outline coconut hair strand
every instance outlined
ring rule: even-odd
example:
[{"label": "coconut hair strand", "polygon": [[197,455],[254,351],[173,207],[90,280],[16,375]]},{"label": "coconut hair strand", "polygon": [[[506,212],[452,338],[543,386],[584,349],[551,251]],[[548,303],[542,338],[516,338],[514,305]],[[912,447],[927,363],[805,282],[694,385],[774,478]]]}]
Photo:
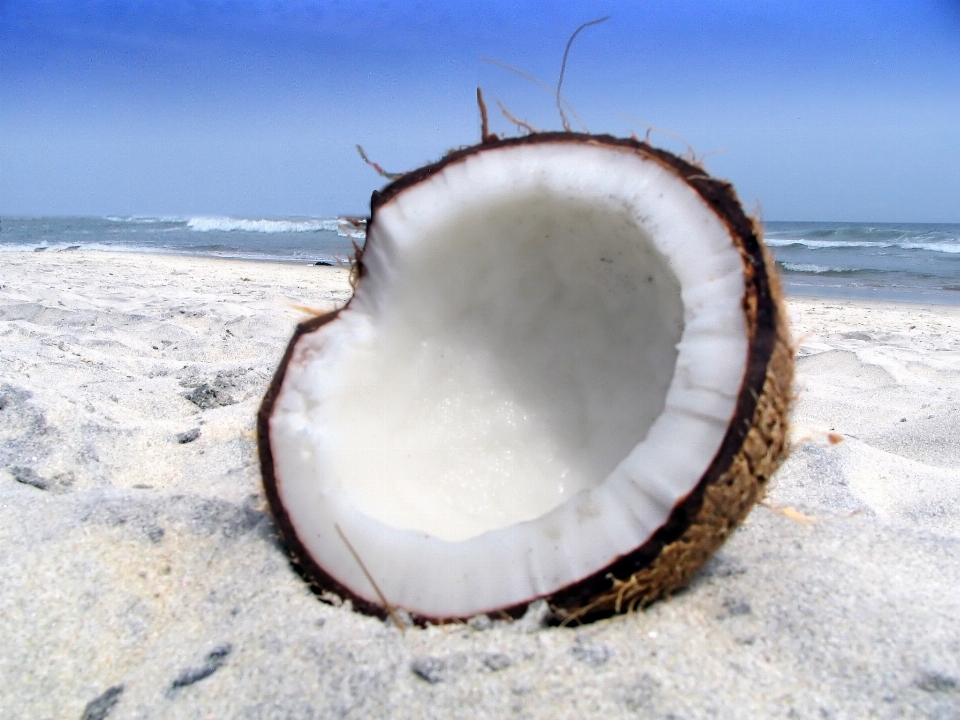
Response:
[{"label": "coconut hair strand", "polygon": [[561,89],[570,50],[574,41],[578,34],[588,27],[600,24],[608,20],[610,16],[605,16],[582,24],[574,31],[568,40],[565,49],[562,60],[561,68],[555,93],[556,97],[556,103],[564,130],[567,132],[573,131],[571,125],[564,111],[561,100]]}]

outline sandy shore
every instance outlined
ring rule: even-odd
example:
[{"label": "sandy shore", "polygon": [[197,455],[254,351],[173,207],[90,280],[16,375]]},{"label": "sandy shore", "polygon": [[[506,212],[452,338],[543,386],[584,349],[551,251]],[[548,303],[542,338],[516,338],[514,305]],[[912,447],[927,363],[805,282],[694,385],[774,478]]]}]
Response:
[{"label": "sandy shore", "polygon": [[288,566],[264,509],[253,429],[256,407],[304,305],[325,309],[348,298],[346,272],[335,268],[124,254],[61,252],[0,255],[0,688],[0,718],[531,718],[960,717],[960,308],[796,299],[789,304],[800,346],[795,452],[777,477],[770,501],[787,509],[759,508],[687,591],[636,614],[575,629],[542,628],[526,623],[407,631],[318,602]]}]

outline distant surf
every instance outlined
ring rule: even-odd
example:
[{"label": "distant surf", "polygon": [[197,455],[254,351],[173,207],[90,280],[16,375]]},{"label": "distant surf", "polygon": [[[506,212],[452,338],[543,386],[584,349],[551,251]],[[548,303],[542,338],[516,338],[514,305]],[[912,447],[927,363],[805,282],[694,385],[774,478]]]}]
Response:
[{"label": "distant surf", "polygon": [[353,241],[363,238],[363,227],[350,219],[336,218],[251,218],[219,216],[161,217],[110,217],[5,217],[0,235],[0,250],[47,250],[54,251],[72,249],[148,253],[180,254],[256,260],[339,263],[348,261],[354,252]]},{"label": "distant surf", "polygon": [[960,224],[823,223],[813,222],[766,222],[765,227],[766,241],[776,258],[785,290],[790,294],[872,298],[908,301],[960,304]]},{"label": "distant surf", "polygon": [[191,217],[186,222],[186,226],[191,230],[199,232],[232,232],[236,231],[245,232],[265,233],[330,232],[336,232],[339,226],[338,219],[297,220],[269,219],[251,219],[224,217]]}]

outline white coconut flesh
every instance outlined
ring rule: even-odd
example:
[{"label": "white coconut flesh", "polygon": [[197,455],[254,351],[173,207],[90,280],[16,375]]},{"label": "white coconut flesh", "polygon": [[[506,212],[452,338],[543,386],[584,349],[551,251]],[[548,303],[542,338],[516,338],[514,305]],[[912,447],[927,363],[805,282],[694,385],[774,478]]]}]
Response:
[{"label": "white coconut flesh", "polygon": [[464,617],[526,602],[575,583],[645,543],[697,484],[719,448],[733,417],[747,362],[743,261],[726,225],[674,169],[630,148],[558,141],[489,149],[461,158],[392,197],[376,209],[363,257],[365,273],[352,300],[336,319],[300,337],[288,364],[269,424],[277,492],[298,538],[315,563],[353,593],[373,603],[387,602],[425,617]]}]

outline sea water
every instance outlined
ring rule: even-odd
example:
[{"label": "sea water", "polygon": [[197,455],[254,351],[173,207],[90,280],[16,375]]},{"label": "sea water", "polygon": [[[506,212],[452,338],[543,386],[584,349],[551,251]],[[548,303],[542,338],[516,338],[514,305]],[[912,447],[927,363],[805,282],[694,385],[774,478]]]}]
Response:
[{"label": "sea water", "polygon": [[0,251],[58,252],[80,250],[174,254],[256,260],[289,261],[307,263],[329,263],[348,262],[353,254],[352,240],[362,241],[362,234],[335,218],[238,218],[214,216],[190,217],[3,217],[0,227]]},{"label": "sea water", "polygon": [[[774,256],[787,294],[954,304],[960,304],[960,224],[907,224],[800,222],[766,222],[765,238]],[[212,216],[188,217],[44,217],[36,218],[4,217],[0,226],[0,251],[61,252],[88,250],[159,253],[309,263],[346,263],[353,254],[353,242],[363,243],[363,233],[336,218],[243,218]]]},{"label": "sea water", "polygon": [[765,238],[776,259],[786,294],[843,297],[934,303],[960,304],[960,224],[825,223],[821,222],[766,222]]}]

